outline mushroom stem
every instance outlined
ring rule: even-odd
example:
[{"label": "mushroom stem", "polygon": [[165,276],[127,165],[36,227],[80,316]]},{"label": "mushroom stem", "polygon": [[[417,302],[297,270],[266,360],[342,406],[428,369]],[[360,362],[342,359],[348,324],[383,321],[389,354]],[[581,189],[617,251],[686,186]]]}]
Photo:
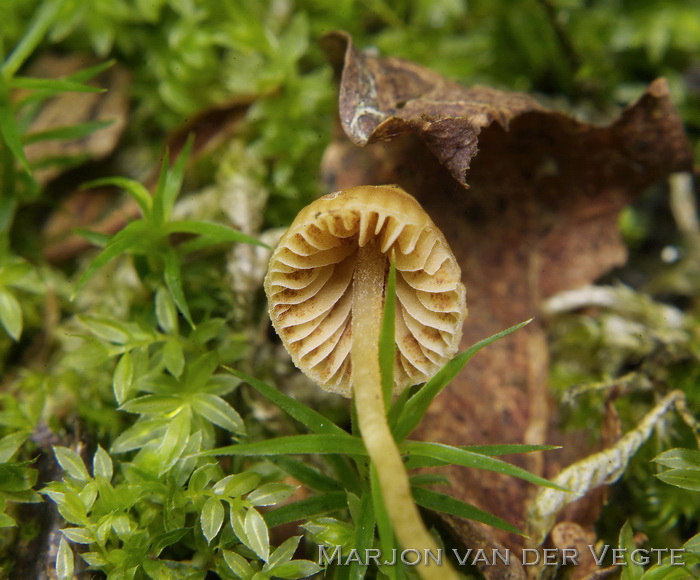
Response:
[{"label": "mushroom stem", "polygon": [[449,563],[439,567],[425,554],[428,549],[433,555],[438,553],[437,545],[425,526],[412,497],[409,480],[397,445],[388,425],[382,391],[378,349],[381,323],[384,307],[384,293],[387,257],[380,251],[378,242],[373,240],[359,248],[353,284],[352,337],[351,357],[355,400],[360,430],[370,458],[376,469],[384,502],[398,540],[404,549],[417,549],[424,563],[417,568],[423,580],[455,580],[459,577]]}]

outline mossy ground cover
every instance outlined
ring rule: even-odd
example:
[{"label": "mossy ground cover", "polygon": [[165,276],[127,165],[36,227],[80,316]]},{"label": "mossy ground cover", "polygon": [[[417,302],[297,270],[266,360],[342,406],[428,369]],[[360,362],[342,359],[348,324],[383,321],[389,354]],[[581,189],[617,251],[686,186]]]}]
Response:
[{"label": "mossy ground cover", "polygon": [[[476,1],[292,0],[248,1],[4,0],[0,40],[0,577],[38,577],[49,569],[60,577],[159,578],[301,578],[318,572],[315,545],[390,548],[395,545],[347,404],[314,390],[290,365],[270,331],[261,285],[269,249],[300,209],[326,190],[318,169],[337,120],[336,90],[318,39],[338,28],[352,33],[356,46],[415,61],[459,82],[527,92],[586,121],[606,122],[659,75],[667,78],[696,154],[700,159],[700,4],[696,1]],[[563,397],[571,425],[599,432],[608,388],[633,385],[615,404],[623,431],[631,430],[664,392],[677,388],[686,395],[685,418],[665,421],[629,464],[596,528],[606,542],[631,547],[629,523],[656,547],[697,547],[700,466],[692,426],[700,405],[698,323],[698,234],[693,189],[677,181],[657,185],[624,213],[620,226],[632,254],[628,265],[603,281],[628,284],[587,298],[586,309],[550,314],[551,391]],[[50,128],[36,124],[43,111],[61,96],[120,94],[126,104],[111,122],[65,115]],[[410,441],[410,467],[474,461],[517,477],[532,477],[492,457],[518,448],[446,450]],[[431,400],[474,352],[466,351],[425,390],[395,401],[389,416],[399,440],[405,439]],[[515,531],[512,525],[428,488],[442,479],[424,473],[414,477],[418,504]],[[101,218],[124,210],[122,227],[99,231],[89,214],[74,233],[87,243],[74,247],[48,231],[63,215],[92,211]],[[199,141],[175,138],[205,114],[227,128],[226,136],[205,149]],[[410,569],[353,565],[329,568],[332,577],[412,576]],[[84,64],[55,79],[32,76],[47,58],[79,56]],[[92,144],[76,152],[68,143],[83,142],[118,123],[124,127],[108,152]],[[101,94],[92,80],[119,68],[131,79]],[[239,115],[229,126],[219,113],[233,110]],[[641,578],[642,569],[631,565],[624,574]],[[669,572],[658,566],[649,577]]]}]

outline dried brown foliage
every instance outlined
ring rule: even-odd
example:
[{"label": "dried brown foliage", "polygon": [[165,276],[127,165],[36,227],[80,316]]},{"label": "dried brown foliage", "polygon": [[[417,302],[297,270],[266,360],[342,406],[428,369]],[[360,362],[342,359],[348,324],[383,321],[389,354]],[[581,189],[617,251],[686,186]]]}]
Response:
[{"label": "dried brown foliage", "polygon": [[[618,226],[619,211],[655,182],[691,166],[691,151],[663,78],[652,83],[644,95],[608,126],[592,126],[562,113],[545,109],[529,96],[480,87],[466,88],[414,63],[358,51],[345,33],[332,33],[322,41],[339,81],[340,129],[325,155],[323,172],[330,189],[337,190],[361,184],[397,184],[416,196],[445,234],[462,268],[470,315],[464,325],[463,347],[532,316],[536,322],[480,353],[435,402],[417,436],[456,445],[506,443],[565,444],[564,450],[512,458],[517,463],[548,477],[591,451],[583,438],[562,435],[556,410],[547,390],[548,352],[544,327],[537,319],[542,300],[560,291],[590,283],[627,259]],[[488,472],[471,473],[461,469],[451,470],[452,492],[522,527],[532,486]],[[520,538],[473,530],[469,524],[452,523],[464,542],[486,546],[496,540],[517,548]],[[599,499],[579,511],[575,519],[586,527],[593,524]],[[502,573],[519,575],[515,567]]]}]

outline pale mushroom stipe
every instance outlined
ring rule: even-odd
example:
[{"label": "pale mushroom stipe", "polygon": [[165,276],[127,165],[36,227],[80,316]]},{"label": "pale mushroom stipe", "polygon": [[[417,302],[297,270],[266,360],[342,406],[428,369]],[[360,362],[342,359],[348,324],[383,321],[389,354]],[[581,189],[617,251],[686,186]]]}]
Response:
[{"label": "pale mushroom stipe", "polygon": [[[388,426],[382,392],[378,349],[387,275],[392,257],[396,268],[394,394],[430,379],[457,351],[467,310],[459,266],[442,233],[414,198],[397,186],[361,186],[321,197],[300,211],[273,253],[265,281],[271,321],[296,366],[321,387],[355,399],[361,435],[378,476],[383,497],[398,540],[405,549],[437,549],[414,504],[407,475],[399,451]],[[441,566],[420,566],[422,576],[447,578],[454,574],[449,565]]]}]

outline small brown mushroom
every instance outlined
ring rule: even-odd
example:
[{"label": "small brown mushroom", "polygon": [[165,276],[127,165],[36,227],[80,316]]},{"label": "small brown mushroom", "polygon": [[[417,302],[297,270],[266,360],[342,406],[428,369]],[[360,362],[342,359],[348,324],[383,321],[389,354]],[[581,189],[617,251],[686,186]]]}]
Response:
[{"label": "small brown mushroom", "polygon": [[383,304],[384,281],[391,254],[395,256],[397,275],[396,342],[398,347],[394,367],[395,393],[428,380],[454,355],[458,347],[466,312],[464,287],[461,282],[459,267],[443,235],[414,198],[398,187],[363,186],[324,196],[302,210],[281,240],[271,259],[265,285],[270,304],[270,315],[274,326],[291,355],[295,365],[326,390],[352,397],[352,363],[350,353],[353,333],[352,322],[361,302],[353,301],[354,288],[366,274],[364,265],[375,259],[379,261],[379,278],[370,285],[368,300],[376,295]]},{"label": "small brown mushroom", "polygon": [[[325,389],[355,398],[360,430],[371,460],[376,469],[385,504],[398,539],[404,548],[436,551],[435,543],[423,523],[411,495],[409,481],[397,446],[388,425],[381,386],[378,349],[380,328],[384,309],[386,279],[392,257],[397,270],[395,329],[394,393],[428,380],[454,355],[458,347],[466,311],[465,292],[457,262],[443,235],[414,198],[397,186],[362,186],[324,196],[300,212],[272,255],[265,284],[272,322],[297,367]],[[423,578],[457,578],[449,564],[438,571],[436,566],[419,566]]]}]

